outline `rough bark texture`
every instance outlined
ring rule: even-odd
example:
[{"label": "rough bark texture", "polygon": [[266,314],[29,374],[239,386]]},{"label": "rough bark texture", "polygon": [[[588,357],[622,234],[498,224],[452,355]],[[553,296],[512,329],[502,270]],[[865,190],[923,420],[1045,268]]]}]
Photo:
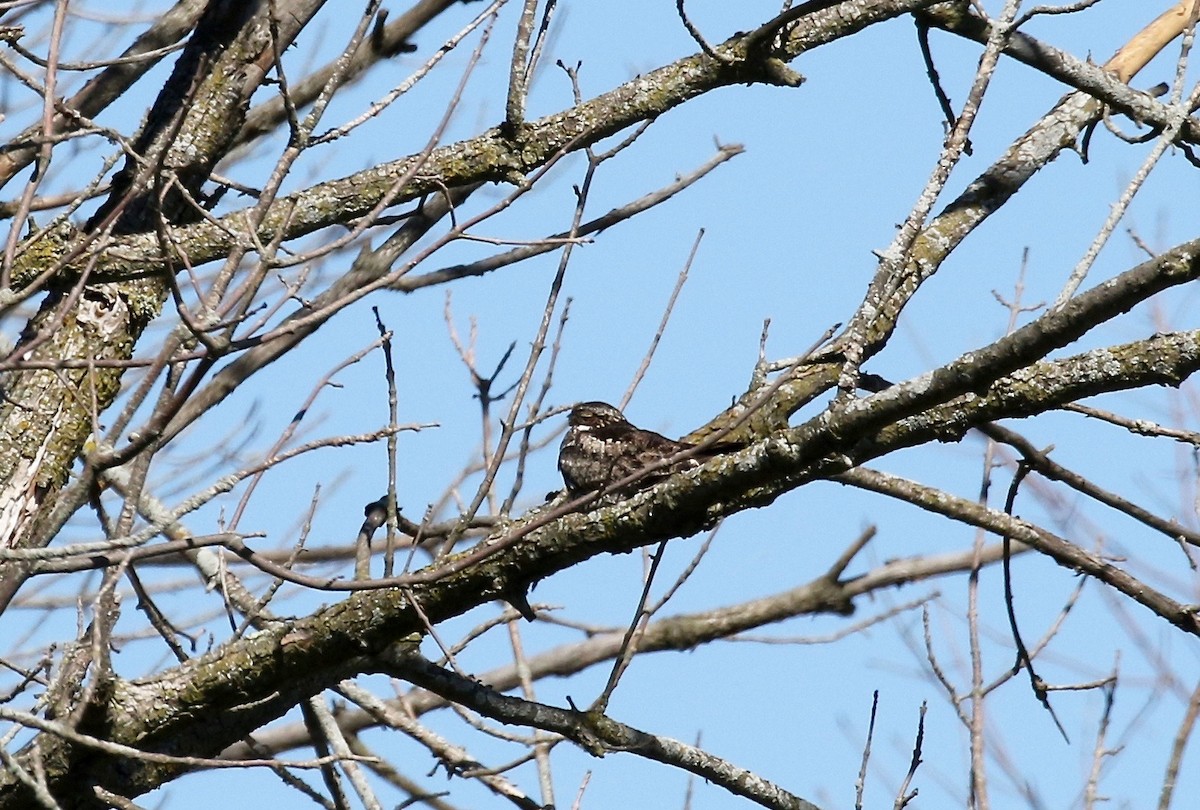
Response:
[{"label": "rough bark texture", "polygon": [[[686,437],[692,443],[716,437],[742,446],[627,497],[606,496],[570,504],[564,494],[514,520],[503,514],[479,543],[381,589],[363,590],[298,619],[259,614],[246,621],[255,631],[136,682],[105,671],[80,684],[57,685],[68,711],[49,716],[14,762],[39,775],[64,807],[107,807],[93,787],[134,798],[203,765],[169,757],[215,757],[311,697],[356,675],[383,672],[399,676],[432,626],[492,601],[522,595],[538,581],[602,554],[623,554],[710,528],[727,516],[763,506],[814,480],[832,480],[886,494],[1013,539],[1070,569],[1084,572],[1189,635],[1200,635],[1196,613],[1124,571],[1035,524],[984,507],[972,508],[861,467],[913,445],[953,441],[996,420],[1034,417],[1094,394],[1181,383],[1200,368],[1200,331],[1176,331],[1085,352],[1071,348],[1082,336],[1155,295],[1200,278],[1200,242],[1183,243],[1036,317],[1010,334],[900,385],[872,378],[867,396],[848,390],[796,426],[789,419],[849,378],[862,382],[858,366],[886,347],[908,302],[960,244],[1101,117],[1106,104],[1166,126],[1162,105],[1103,74],[1016,36],[1003,49],[1082,90],[1065,97],[939,213],[928,218],[900,258],[885,257],[849,329],[772,381],[762,369],[735,405]],[[0,427],[0,550],[48,546],[68,513],[100,490],[72,492],[69,506],[61,500],[75,464],[120,393],[122,373],[149,324],[161,314],[179,271],[354,222],[379,208],[454,189],[456,203],[482,182],[521,184],[536,170],[716,89],[742,84],[801,85],[789,63],[804,53],[885,20],[926,9],[920,20],[987,42],[992,31],[956,4],[911,0],[804,4],[820,10],[745,34],[636,78],[603,95],[532,122],[491,127],[476,137],[310,186],[264,206],[209,219],[197,203],[216,166],[234,146],[286,118],[287,111],[266,108],[247,126],[248,100],[322,3],[219,0],[207,5],[102,205],[82,230],[61,226],[26,244],[14,263],[5,304],[34,289],[44,296],[4,368]],[[647,636],[646,650],[687,647],[798,611],[851,613],[861,592],[837,569],[816,581],[788,607],[749,605],[741,616],[706,617]],[[664,761],[692,756],[602,717],[564,711],[531,725],[597,739],[594,753],[637,744]],[[199,410],[215,403],[324,322],[296,325],[296,342],[254,346],[224,366]],[[337,286],[299,305],[297,318],[382,279],[366,249]],[[8,604],[32,570],[33,562],[0,558],[0,608]],[[0,774],[0,810],[33,806],[34,794],[12,769]],[[430,201],[397,242],[411,248],[452,206]],[[170,441],[193,414],[182,401],[159,420],[144,446]],[[443,698],[497,702],[461,679],[442,679]],[[107,666],[104,651],[87,648],[82,634],[73,664],[80,672]],[[0,160],[0,178],[10,176],[34,154],[25,146]],[[405,40],[404,26],[379,35],[381,53],[394,53]],[[437,687],[437,674],[413,664],[412,682]],[[423,21],[451,4],[423,3],[411,13]],[[323,85],[311,81],[302,98],[313,102]],[[1195,121],[1180,126],[1182,141],[1196,136]],[[256,554],[231,540],[233,551],[254,562]],[[779,806],[812,807],[780,793]],[[195,13],[193,4],[181,3],[176,14]],[[167,30],[146,43],[171,41]],[[110,74],[118,87],[131,76]],[[872,588],[900,582],[881,577]]]}]

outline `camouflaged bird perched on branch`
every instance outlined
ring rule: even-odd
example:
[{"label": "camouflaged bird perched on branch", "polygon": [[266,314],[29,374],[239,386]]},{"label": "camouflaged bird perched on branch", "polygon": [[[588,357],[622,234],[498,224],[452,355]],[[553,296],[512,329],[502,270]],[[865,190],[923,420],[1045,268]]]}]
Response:
[{"label": "camouflaged bird perched on branch", "polygon": [[[581,403],[573,407],[568,416],[568,429],[560,448],[558,464],[569,494],[574,495],[601,490],[657,463],[696,449],[697,445],[670,439],[655,432],[636,427],[627,420],[619,409],[605,402],[594,401]],[[696,453],[651,470],[617,490],[628,493],[658,481],[672,474],[699,466],[701,459],[739,446],[725,443],[702,448]]]}]

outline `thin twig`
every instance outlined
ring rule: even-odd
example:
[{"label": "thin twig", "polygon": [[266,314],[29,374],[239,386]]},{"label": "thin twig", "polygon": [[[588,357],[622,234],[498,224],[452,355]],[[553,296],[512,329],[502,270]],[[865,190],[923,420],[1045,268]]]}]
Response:
[{"label": "thin twig", "polygon": [[876,688],[873,694],[867,734],[864,743],[859,772],[855,784],[855,810],[862,810],[868,763],[870,757],[879,699],[879,692]]}]

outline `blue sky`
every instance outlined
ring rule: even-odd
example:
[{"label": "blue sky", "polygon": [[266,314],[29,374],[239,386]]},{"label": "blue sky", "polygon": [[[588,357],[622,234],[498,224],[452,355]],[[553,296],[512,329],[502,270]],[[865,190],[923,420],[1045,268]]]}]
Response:
[{"label": "blue sky", "polygon": [[[909,21],[897,20],[804,56],[793,66],[808,78],[800,89],[730,86],[668,113],[598,175],[587,216],[596,216],[687,173],[712,156],[714,139],[747,148],[695,187],[574,251],[563,294],[574,300],[550,403],[620,398],[639,363],[700,228],[705,235],[655,361],[627,411],[634,423],[680,436],[723,409],[749,380],[763,320],[770,318],[770,356],[799,354],[832,324],[848,320],[876,269],[872,251],[885,248],[924,185],[942,140],[942,124]],[[882,807],[904,775],[921,702],[929,704],[919,807],[964,807],[967,739],[919,652],[903,642],[921,637],[919,613],[910,613],[828,646],[720,643],[688,653],[653,655],[636,661],[611,705],[611,716],[648,731],[693,741],[825,807],[850,807],[873,690],[881,700],[866,804]],[[1149,147],[1128,146],[1099,130],[1086,164],[1066,153],[964,245],[912,303],[891,345],[867,369],[896,380],[912,376],[999,337],[1008,318],[992,291],[1011,296],[1026,249],[1025,301],[1052,300]],[[183,438],[184,451],[213,454],[213,435],[258,428],[257,445],[267,447],[328,368],[375,337],[371,303],[395,332],[402,422],[440,422],[441,426],[400,438],[400,500],[414,520],[478,448],[478,407],[446,333],[443,289],[379,296],[346,311],[309,344],[222,405],[215,421]],[[850,573],[892,558],[969,548],[969,529],[833,484],[820,482],[725,523],[707,559],[667,612],[703,610],[792,587],[819,575],[866,525],[880,531]],[[1117,608],[1099,585],[1090,582],[1040,669],[1054,683],[1089,681],[1109,673],[1119,649],[1122,680],[1111,733],[1128,746],[1105,770],[1100,789],[1119,807],[1141,807],[1155,799],[1184,695],[1192,686],[1158,682],[1150,650],[1186,679],[1196,671],[1196,645],[1137,607]],[[564,3],[528,109],[531,119],[568,106],[571,87],[553,61],[578,62],[585,98],[696,50],[669,3]],[[1080,807],[1102,700],[1098,692],[1058,692],[1053,702],[1073,742],[1067,746],[1019,677],[1001,689],[988,706],[998,742],[1020,780],[993,762],[992,806],[1025,806],[1015,783],[1026,779],[1048,807]],[[268,533],[261,547],[289,546],[315,486],[322,488],[311,544],[342,542],[356,531],[363,505],[383,491],[386,469],[382,446],[329,450],[289,464],[259,487],[241,529]],[[1185,456],[1163,440],[1147,442],[1063,414],[1016,427],[1101,482],[1194,525]],[[487,369],[514,340],[518,347],[502,381],[514,381],[536,329],[556,255],[454,285],[452,307],[459,335],[478,323],[480,364]],[[288,188],[400,157],[424,143],[475,43],[473,38],[410,97],[348,139],[323,147],[302,161]],[[585,770],[594,770],[583,807],[682,806],[686,775],[618,753],[597,762],[563,745],[554,754],[558,806],[567,807]],[[1006,61],[998,71],[972,136],[974,150],[950,183],[943,205],[1065,92],[1029,68]],[[631,556],[597,559],[540,584],[532,596],[581,621],[621,624],[636,605],[643,561]],[[1103,536],[1134,570],[1174,579],[1185,597],[1196,589],[1175,548],[1119,518],[1071,498],[1050,527],[1088,547]],[[1167,157],[1132,208],[1129,224],[1156,249],[1194,237],[1188,226],[1200,192],[1196,171],[1177,154]],[[370,431],[388,420],[379,356],[340,373],[305,421],[312,436]],[[1113,0],[1083,14],[1035,20],[1026,30],[1076,54],[1102,60],[1160,9]],[[959,576],[864,599],[853,622],[937,590],[931,617],[940,661],[965,684],[965,581]],[[480,232],[509,240],[533,239],[567,228],[584,164],[565,159],[545,184]],[[514,6],[505,10],[446,139],[468,137],[501,120]],[[903,452],[876,465],[970,497],[979,489],[981,442]],[[1053,620],[1076,581],[1047,560],[1028,557],[1014,563],[1023,629],[1033,639]],[[419,52],[390,61],[377,79],[349,89],[331,108],[325,123],[339,125],[404,76],[481,5],[469,3],[417,38]],[[213,790],[249,798],[272,778],[264,774],[193,776],[161,792],[163,807],[209,806]],[[752,27],[772,15],[775,3],[692,3],[688,14],[711,42]],[[947,92],[961,105],[980,48],[934,31],[933,47]],[[988,678],[1012,663],[996,570],[982,582]],[[539,683],[538,698],[556,705],[591,702],[608,673],[602,668],[570,680]],[[1166,422],[1179,418],[1168,394],[1156,391],[1107,400],[1103,406]],[[1102,254],[1089,285],[1142,259],[1121,229]],[[1155,332],[1151,308],[1142,306],[1104,330],[1103,342],[1130,340]],[[524,507],[559,485],[551,452],[531,460]],[[763,633],[818,636],[846,627],[846,618],[805,617]],[[1194,327],[1195,294],[1184,289],[1164,302],[1163,318],[1174,328]],[[398,745],[412,774],[425,773],[433,762],[388,731],[366,738],[385,752]],[[671,582],[699,545],[695,539],[671,542],[659,586]],[[522,629],[530,652],[576,637],[540,622]],[[507,640],[484,638],[467,663],[484,670],[505,659]],[[150,78],[128,108],[109,111],[104,121],[127,128],[158,85]],[[738,806],[721,789],[696,784],[693,808]],[[321,52],[337,47],[350,20],[327,10]],[[491,253],[490,245],[455,245],[425,269]],[[1142,88],[1171,78],[1174,47],[1134,84]],[[272,149],[265,147],[237,172],[250,183],[269,172]],[[464,737],[483,762],[505,762],[516,750]],[[1184,769],[1175,807],[1200,801],[1200,783]],[[186,472],[163,464],[154,470],[165,499]],[[195,516],[193,531],[212,531],[230,498]],[[462,724],[448,716],[430,722],[449,737],[462,735]],[[131,649],[123,675],[157,665]],[[481,619],[482,609],[446,627],[448,639]],[[300,72],[312,52],[303,38],[289,69]],[[507,190],[487,188],[468,207],[494,202]],[[514,777],[532,793],[537,781],[527,765]],[[331,259],[324,272],[341,272],[353,253]],[[1018,505],[1033,517],[1045,514],[1031,497]]]}]

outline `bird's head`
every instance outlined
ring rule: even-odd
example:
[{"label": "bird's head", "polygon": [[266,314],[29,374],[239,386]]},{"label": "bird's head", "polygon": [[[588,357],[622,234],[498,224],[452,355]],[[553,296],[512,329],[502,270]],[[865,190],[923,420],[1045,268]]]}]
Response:
[{"label": "bird's head", "polygon": [[627,421],[620,410],[613,406],[603,402],[595,401],[581,403],[574,406],[568,415],[568,423],[569,427],[586,429],[624,424]]}]

